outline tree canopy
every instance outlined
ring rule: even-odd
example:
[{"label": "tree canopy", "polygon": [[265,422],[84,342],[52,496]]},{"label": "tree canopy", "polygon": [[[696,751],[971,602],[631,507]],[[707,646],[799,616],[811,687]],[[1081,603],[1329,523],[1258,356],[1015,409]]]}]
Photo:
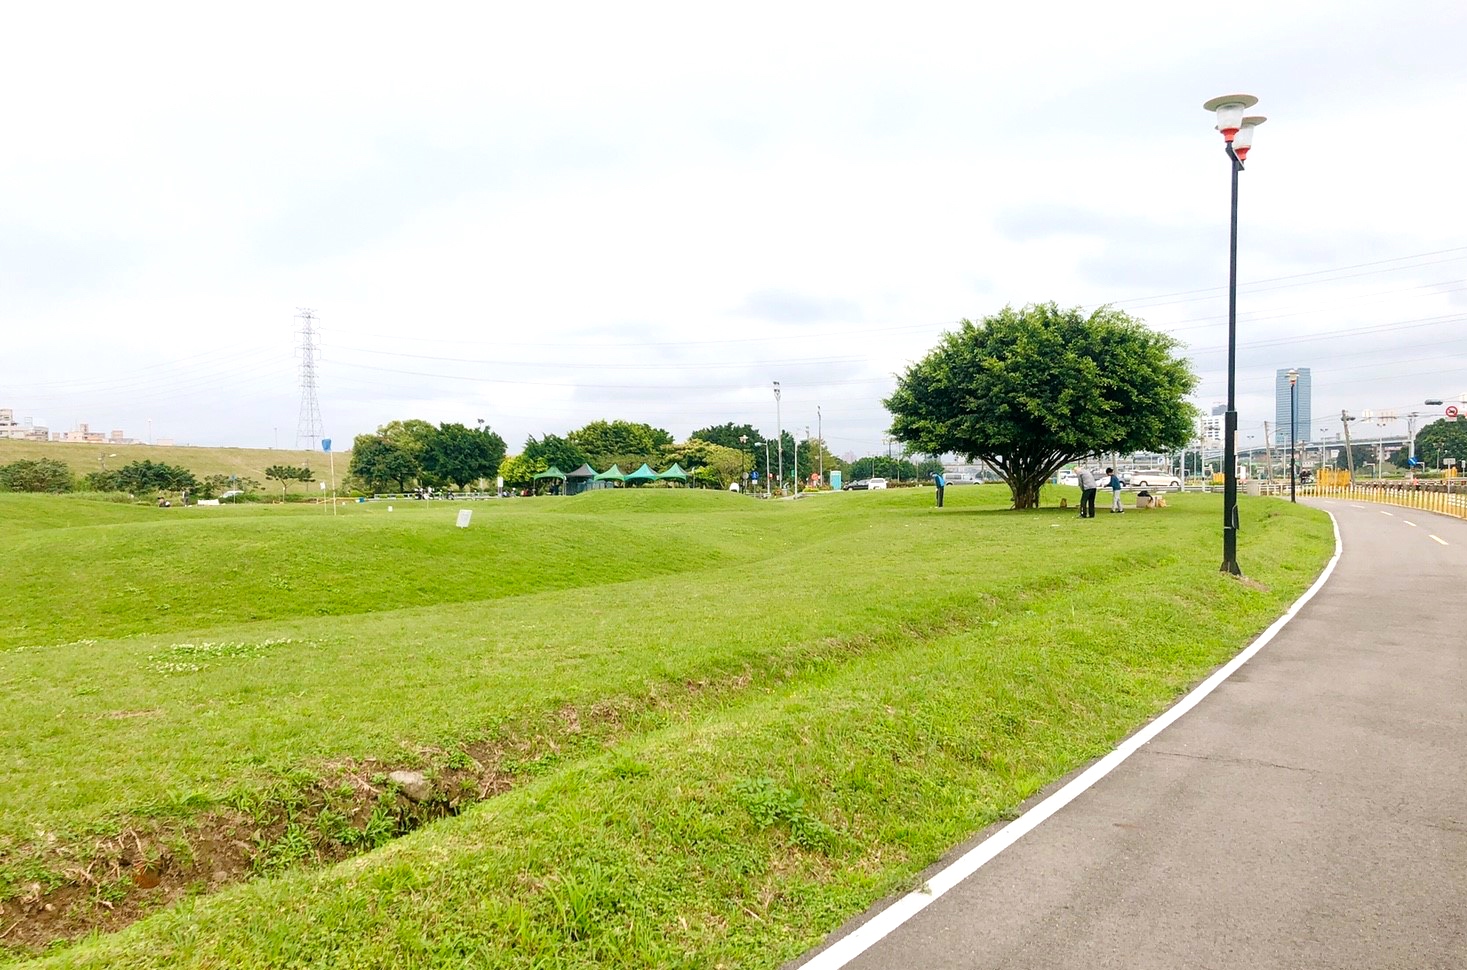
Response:
[{"label": "tree canopy", "polygon": [[408,483],[420,474],[420,465],[409,448],[383,435],[364,435],[355,436],[351,452],[349,474],[359,480],[367,490],[375,492],[386,491],[389,484],[395,483],[397,491],[405,491]]},{"label": "tree canopy", "polygon": [[1010,487],[1015,509],[1036,507],[1041,485],[1064,464],[1103,452],[1162,451],[1183,446],[1191,436],[1194,410],[1185,400],[1197,382],[1186,361],[1172,355],[1178,343],[1119,310],[1105,306],[1091,314],[1049,303],[1005,309],[976,323],[965,319],[923,359],[905,370],[886,406],[893,416],[891,433],[913,451],[929,454],[953,453],[992,464]]},{"label": "tree canopy", "polygon": [[439,424],[429,439],[421,460],[422,468],[439,479],[461,488],[482,478],[495,478],[506,451],[504,440],[487,427],[475,430],[458,423]]},{"label": "tree canopy", "polygon": [[552,434],[545,434],[539,441],[532,435],[527,438],[522,454],[527,459],[543,461],[546,468],[553,466],[565,471],[571,471],[590,461],[590,456],[585,452],[565,439]]},{"label": "tree canopy", "polygon": [[[1459,473],[1467,460],[1467,420],[1460,416],[1456,418],[1441,418],[1423,427],[1415,436],[1416,456],[1426,468],[1437,468],[1443,465],[1446,458],[1456,458]],[[1402,448],[1392,460],[1404,468],[1408,463]]]},{"label": "tree canopy", "polygon": [[47,492],[58,493],[71,491],[74,484],[73,476],[65,464],[55,459],[44,458],[35,460],[20,460],[0,467],[0,490],[19,492]]},{"label": "tree canopy", "polygon": [[619,420],[609,422],[600,420],[568,433],[566,441],[585,454],[590,462],[599,467],[635,458],[637,463],[655,461],[662,448],[674,442],[673,436],[665,430],[645,424]]}]

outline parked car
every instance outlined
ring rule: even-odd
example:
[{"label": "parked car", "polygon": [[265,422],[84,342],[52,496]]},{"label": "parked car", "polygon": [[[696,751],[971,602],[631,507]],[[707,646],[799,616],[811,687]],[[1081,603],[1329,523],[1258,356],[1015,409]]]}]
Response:
[{"label": "parked car", "polygon": [[879,489],[887,489],[888,485],[886,478],[872,478],[867,481],[867,487],[872,490]]},{"label": "parked car", "polygon": [[1127,478],[1126,483],[1129,487],[1139,488],[1181,489],[1181,481],[1177,476],[1165,470],[1153,469],[1133,470]]},{"label": "parked car", "polygon": [[869,480],[856,480],[848,483],[843,486],[843,490],[865,490],[869,489]]},{"label": "parked car", "polygon": [[1059,474],[1057,481],[1058,484],[1064,486],[1078,487],[1079,483],[1078,475],[1073,471],[1065,471]]}]

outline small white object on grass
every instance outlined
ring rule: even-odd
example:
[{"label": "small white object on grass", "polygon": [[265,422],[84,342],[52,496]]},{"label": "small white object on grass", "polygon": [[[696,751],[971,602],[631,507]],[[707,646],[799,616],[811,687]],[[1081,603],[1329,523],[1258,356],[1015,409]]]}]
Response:
[{"label": "small white object on grass", "polygon": [[469,526],[472,514],[472,510],[462,509],[458,512],[456,524],[458,528],[466,528]]}]

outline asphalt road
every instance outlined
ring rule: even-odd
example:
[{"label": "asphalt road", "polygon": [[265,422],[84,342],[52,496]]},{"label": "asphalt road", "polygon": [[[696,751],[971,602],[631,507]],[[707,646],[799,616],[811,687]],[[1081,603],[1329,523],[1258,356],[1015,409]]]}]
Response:
[{"label": "asphalt road", "polygon": [[1399,508],[1320,501],[1337,516],[1344,549],[1332,578],[1276,637],[1211,694],[1083,794],[847,964],[853,970],[928,968],[1125,968],[1135,970],[1248,968],[1467,969],[1467,522]]}]

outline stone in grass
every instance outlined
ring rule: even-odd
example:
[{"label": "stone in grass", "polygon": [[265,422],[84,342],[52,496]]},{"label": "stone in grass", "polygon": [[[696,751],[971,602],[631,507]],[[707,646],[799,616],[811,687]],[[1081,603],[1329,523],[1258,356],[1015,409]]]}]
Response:
[{"label": "stone in grass", "polygon": [[432,785],[421,772],[402,770],[398,770],[390,773],[387,778],[411,801],[420,803],[429,799],[434,791]]}]

